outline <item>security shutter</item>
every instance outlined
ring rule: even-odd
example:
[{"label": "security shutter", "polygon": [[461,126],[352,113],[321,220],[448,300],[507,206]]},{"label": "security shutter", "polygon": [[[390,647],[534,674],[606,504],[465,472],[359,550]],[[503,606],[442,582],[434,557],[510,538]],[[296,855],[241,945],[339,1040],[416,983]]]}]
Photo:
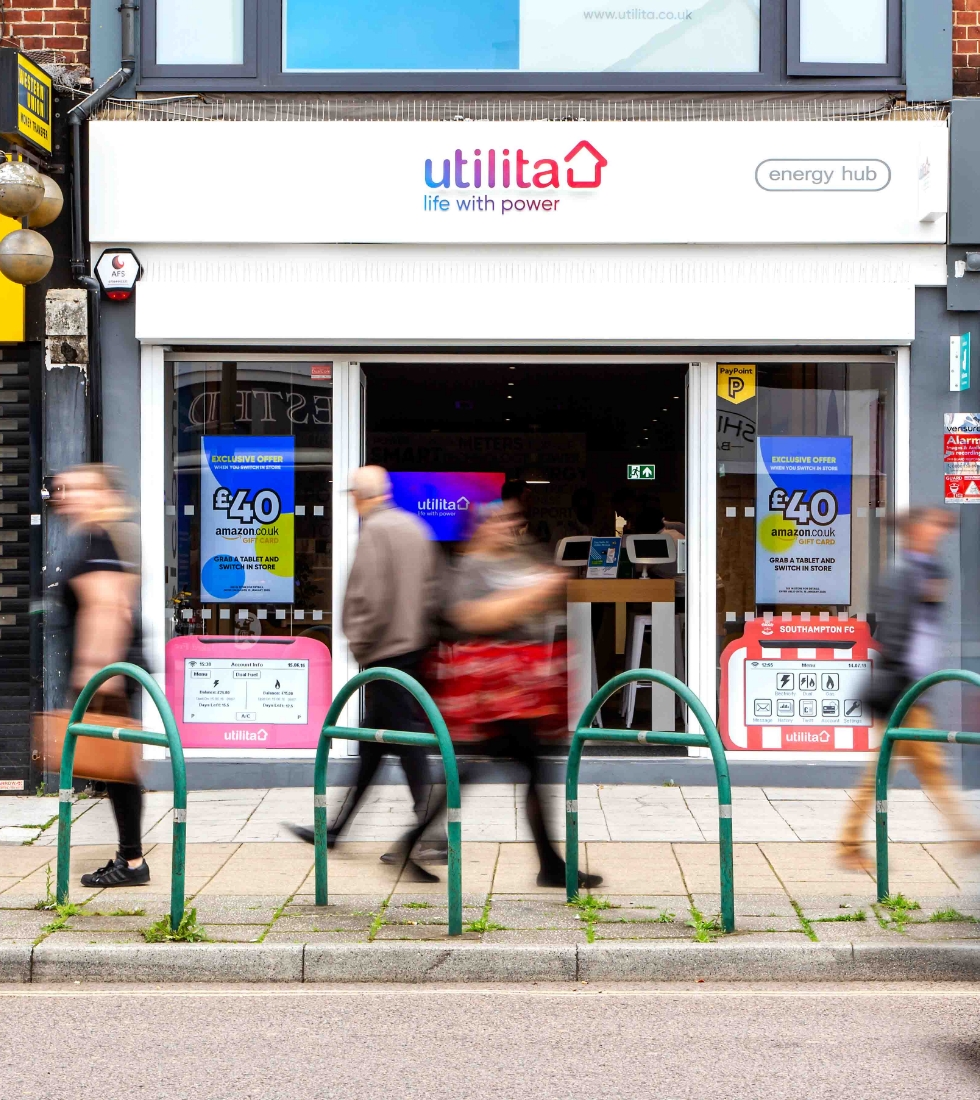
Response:
[{"label": "security shutter", "polygon": [[31,559],[37,561],[40,550],[39,527],[31,525],[32,469],[37,470],[37,463],[32,461],[32,404],[32,373],[28,362],[0,362],[0,793],[31,789],[31,633],[30,616],[31,594]]}]

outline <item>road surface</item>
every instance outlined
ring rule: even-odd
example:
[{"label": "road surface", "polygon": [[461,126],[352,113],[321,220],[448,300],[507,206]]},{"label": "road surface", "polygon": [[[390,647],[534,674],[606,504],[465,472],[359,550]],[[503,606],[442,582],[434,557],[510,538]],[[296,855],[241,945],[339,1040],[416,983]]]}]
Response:
[{"label": "road surface", "polygon": [[222,987],[0,986],[0,1094],[6,1100],[69,1100],[74,1096],[98,1096],[102,1100],[293,1100],[297,1098],[349,1100],[619,1098],[654,1100],[732,1100],[930,1098],[975,1100],[980,1092],[980,987],[972,985],[860,986],[753,986],[686,983],[672,986],[372,987]]}]

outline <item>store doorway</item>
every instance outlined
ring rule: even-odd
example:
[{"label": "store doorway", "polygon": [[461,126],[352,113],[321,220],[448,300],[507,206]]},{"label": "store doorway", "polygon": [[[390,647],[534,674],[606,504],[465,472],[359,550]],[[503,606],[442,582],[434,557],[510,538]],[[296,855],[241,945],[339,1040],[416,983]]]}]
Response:
[{"label": "store doorway", "polygon": [[[572,723],[596,686],[627,667],[654,666],[685,678],[686,456],[686,364],[485,362],[363,363],[363,460],[385,466],[393,476],[396,502],[419,513],[429,523],[450,567],[466,546],[470,505],[507,494],[520,496],[527,514],[527,538],[541,557],[568,570],[569,712]],[[616,697],[602,710],[605,727],[683,729],[684,715],[666,688],[643,686],[624,700]],[[611,556],[619,558],[600,575],[588,563],[591,539],[621,539]]]}]

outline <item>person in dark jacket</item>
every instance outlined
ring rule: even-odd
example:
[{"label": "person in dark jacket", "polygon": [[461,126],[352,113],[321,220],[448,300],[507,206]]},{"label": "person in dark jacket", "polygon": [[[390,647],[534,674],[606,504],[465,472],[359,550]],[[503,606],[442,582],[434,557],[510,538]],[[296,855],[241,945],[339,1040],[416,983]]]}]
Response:
[{"label": "person in dark jacket", "polygon": [[[902,545],[894,564],[885,574],[876,590],[874,606],[877,620],[875,639],[881,651],[865,691],[865,702],[881,729],[904,692],[917,680],[943,667],[943,616],[947,576],[938,555],[941,540],[955,525],[953,518],[941,508],[913,508],[897,522]],[[895,755],[910,764],[921,785],[954,826],[958,834],[975,839],[976,833],[950,783],[939,742],[896,742]],[[870,762],[845,821],[839,849],[842,865],[852,869],[865,868],[862,840],[874,799],[876,761]],[[932,714],[926,705],[918,701],[907,713],[902,725],[909,728],[936,729]]]}]

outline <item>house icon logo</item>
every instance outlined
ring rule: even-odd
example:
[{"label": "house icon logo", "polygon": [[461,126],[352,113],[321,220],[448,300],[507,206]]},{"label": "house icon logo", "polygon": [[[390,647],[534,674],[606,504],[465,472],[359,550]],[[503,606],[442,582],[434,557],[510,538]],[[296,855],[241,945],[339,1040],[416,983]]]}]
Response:
[{"label": "house icon logo", "polygon": [[456,503],[456,507],[458,511],[465,511],[469,509],[470,503],[468,499],[464,496],[461,496]]},{"label": "house icon logo", "polygon": [[[596,188],[600,186],[602,169],[608,165],[608,161],[589,141],[583,140],[576,144],[570,152],[564,156],[564,162],[570,165],[567,171],[567,185],[572,188]],[[576,169],[579,174],[576,178]]]}]

